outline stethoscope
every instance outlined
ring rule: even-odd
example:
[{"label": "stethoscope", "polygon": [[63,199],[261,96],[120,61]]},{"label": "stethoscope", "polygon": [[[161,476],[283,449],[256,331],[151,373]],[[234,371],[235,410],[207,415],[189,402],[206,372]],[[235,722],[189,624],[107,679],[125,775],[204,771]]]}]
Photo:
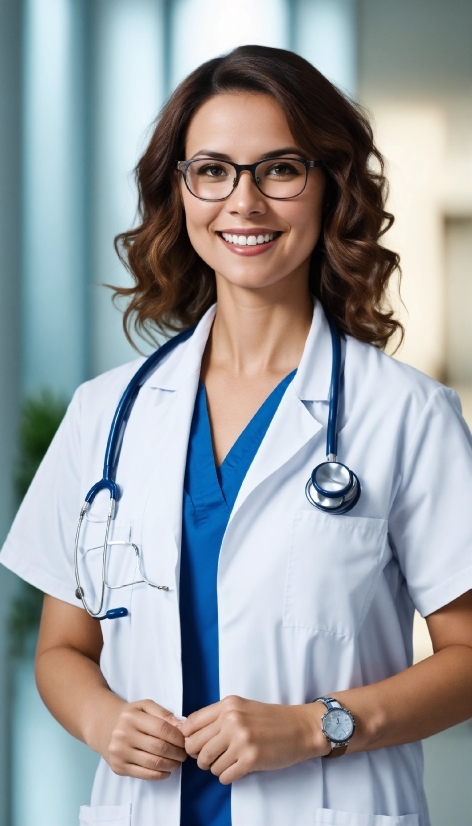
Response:
[{"label": "stethoscope", "polygon": [[[121,397],[113,418],[106,446],[102,478],[89,489],[81,509],[75,539],[74,564],[77,587],[75,593],[89,615],[97,620],[114,619],[127,616],[129,611],[124,607],[111,609],[102,614],[106,588],[113,589],[122,588],[144,583],[159,590],[168,591],[168,586],[158,584],[151,581],[145,576],[138,546],[121,540],[108,541],[111,523],[113,519],[119,492],[115,479],[125,429],[135,401],[142,386],[158,365],[173,349],[191,337],[195,328],[191,328],[174,337],[149,356],[132,378]],[[305,486],[305,494],[311,505],[326,513],[343,514],[351,510],[359,500],[361,489],[357,476],[344,464],[337,461],[337,425],[340,387],[342,375],[341,346],[340,333],[333,320],[327,315],[332,341],[332,361],[327,432],[326,461],[315,467]],[[102,562],[102,586],[98,611],[93,611],[86,600],[79,573],[78,552],[82,523],[97,494],[104,489],[109,492],[110,502],[106,521]],[[119,585],[110,585],[107,577],[108,555],[109,546],[126,545],[131,547],[135,556],[140,579]]]}]

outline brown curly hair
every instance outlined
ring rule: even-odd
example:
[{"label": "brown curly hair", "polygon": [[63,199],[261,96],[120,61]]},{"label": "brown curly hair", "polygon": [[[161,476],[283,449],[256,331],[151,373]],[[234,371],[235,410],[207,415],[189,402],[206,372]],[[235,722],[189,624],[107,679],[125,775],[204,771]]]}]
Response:
[{"label": "brown curly hair", "polygon": [[133,325],[141,335],[149,337],[156,331],[180,330],[196,324],[216,298],[215,274],[198,255],[189,242],[180,194],[176,162],[185,158],[185,143],[188,126],[197,109],[212,96],[233,91],[248,91],[272,96],[283,109],[295,140],[306,156],[323,160],[327,179],[322,232],[312,255],[309,278],[310,290],[334,318],[339,328],[357,339],[383,348],[394,333],[403,338],[403,327],[394,317],[386,296],[389,279],[399,267],[399,255],[379,244],[379,239],[392,225],[394,217],[384,209],[387,192],[383,158],[375,146],[371,127],[360,107],[347,99],[311,64],[293,52],[260,46],[243,46],[201,65],[178,86],[161,111],[149,144],[136,169],[139,198],[139,225],[117,236],[114,248],[135,279],[135,286],[115,288],[115,296],[131,298],[122,319],[126,335],[133,344],[130,333]]}]

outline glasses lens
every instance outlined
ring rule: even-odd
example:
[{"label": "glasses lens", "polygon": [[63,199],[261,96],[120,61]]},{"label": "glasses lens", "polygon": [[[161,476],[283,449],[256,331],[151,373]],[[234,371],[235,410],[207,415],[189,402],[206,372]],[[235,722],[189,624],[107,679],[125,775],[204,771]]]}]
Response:
[{"label": "glasses lens", "polygon": [[256,169],[256,176],[260,190],[269,197],[282,199],[295,197],[302,192],[306,184],[307,172],[305,165],[299,161],[292,159],[286,159],[282,158],[265,161],[258,165]]},{"label": "glasses lens", "polygon": [[235,170],[230,164],[220,161],[205,159],[199,159],[188,165],[186,176],[187,186],[195,197],[207,200],[218,200],[229,196],[232,192],[235,176]]}]

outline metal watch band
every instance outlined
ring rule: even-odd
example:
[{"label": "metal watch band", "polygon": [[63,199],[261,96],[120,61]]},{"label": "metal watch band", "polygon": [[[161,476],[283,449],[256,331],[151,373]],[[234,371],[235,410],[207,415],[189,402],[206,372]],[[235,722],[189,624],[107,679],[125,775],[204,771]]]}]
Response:
[{"label": "metal watch band", "polygon": [[343,708],[341,704],[336,699],[328,697],[319,697],[312,702],[321,702],[324,704],[328,711],[334,708]]}]

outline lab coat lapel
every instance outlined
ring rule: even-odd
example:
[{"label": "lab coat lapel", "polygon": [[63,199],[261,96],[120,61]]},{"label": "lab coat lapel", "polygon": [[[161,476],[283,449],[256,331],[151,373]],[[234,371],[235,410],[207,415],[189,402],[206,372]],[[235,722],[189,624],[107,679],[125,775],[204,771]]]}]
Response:
[{"label": "lab coat lapel", "polygon": [[322,429],[322,424],[312,417],[290,385],[283,398],[271,424],[242,484],[230,518],[230,523],[243,504],[256,488],[288,462]]},{"label": "lab coat lapel", "polygon": [[[293,458],[303,447],[319,433],[323,426],[308,410],[305,401],[328,401],[332,359],[331,337],[327,320],[320,304],[316,300],[314,308],[312,324],[296,376],[287,389],[266,435],[242,484],[230,518],[230,523],[243,504],[256,488]],[[307,480],[301,480],[302,489]]]},{"label": "lab coat lapel", "polygon": [[[144,443],[145,461],[144,474],[147,468],[147,482],[143,497],[144,503],[142,544],[151,547],[161,544],[161,540],[167,543],[166,561],[166,571],[160,569],[159,576],[162,581],[175,573],[181,541],[183,488],[189,435],[200,373],[201,360],[214,316],[214,306],[205,315],[198,325],[192,337],[178,348],[155,374],[146,381],[141,391],[145,408],[143,416],[139,417],[139,425],[142,430],[140,438]],[[148,559],[162,559],[162,554],[148,554]],[[164,525],[169,532],[167,537],[163,538]]]},{"label": "lab coat lapel", "polygon": [[[175,545],[174,551],[180,548],[182,504],[182,494],[189,434],[199,376],[199,372],[195,371],[192,375],[188,375],[186,383],[176,391],[166,391],[166,396],[157,407],[149,411],[149,415],[142,425],[145,432],[147,459],[146,463],[149,470],[143,522],[143,531],[157,532],[156,537],[161,533],[163,524],[170,529]],[[148,535],[143,537],[143,543],[147,545]],[[158,398],[159,392],[156,388],[154,395]],[[158,426],[160,433],[155,433]]]}]

